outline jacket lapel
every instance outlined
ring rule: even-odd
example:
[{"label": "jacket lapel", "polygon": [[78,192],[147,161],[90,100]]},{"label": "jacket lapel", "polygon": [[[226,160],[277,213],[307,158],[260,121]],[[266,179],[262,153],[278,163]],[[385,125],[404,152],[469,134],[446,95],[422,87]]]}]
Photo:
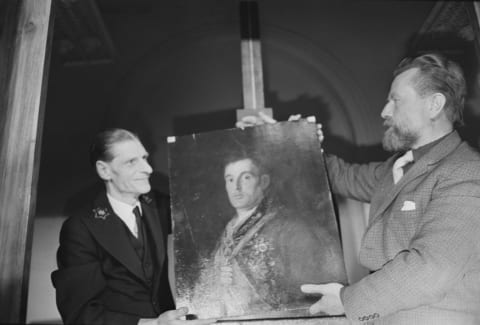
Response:
[{"label": "jacket lapel", "polygon": [[164,237],[163,230],[160,224],[159,213],[155,204],[155,202],[151,197],[147,195],[143,195],[141,200],[142,204],[143,213],[147,224],[147,229],[149,229],[154,244],[153,249],[154,256],[157,260],[159,267],[163,264],[165,257]]},{"label": "jacket lapel", "polygon": [[141,196],[141,201],[143,214],[147,227],[148,231],[149,231],[154,244],[152,248],[152,257],[157,260],[160,270],[165,260],[165,254],[166,250],[164,246],[164,234],[162,233],[162,229],[159,218],[160,216],[154,200],[150,196],[151,194]]},{"label": "jacket lapel", "polygon": [[[456,130],[436,145],[416,162],[413,165],[395,186],[393,183],[393,178],[390,173],[390,177],[385,177],[383,184],[384,188],[387,189],[386,194],[382,194],[382,200],[375,200],[380,203],[377,209],[372,205],[371,224],[380,216],[384,213],[386,209],[390,206],[404,187],[412,181],[431,170],[435,165],[449,154],[462,142]],[[394,159],[391,160],[392,167]]]},{"label": "jacket lapel", "polygon": [[122,221],[113,211],[109,203],[105,192],[102,192],[95,201],[94,207],[91,215],[85,218],[85,223],[90,230],[92,234],[101,246],[114,258],[127,268],[128,270],[139,278],[145,281],[144,275],[140,259],[136,253],[127,236],[125,230],[125,226]]},{"label": "jacket lapel", "polygon": [[152,194],[143,195],[140,199],[145,223],[153,242],[151,249],[152,260],[156,261],[157,269],[154,275],[153,284],[153,289],[155,293],[158,290],[162,276],[162,272],[164,268],[166,250],[164,242],[164,237],[162,225],[160,222],[160,218],[165,216],[160,215],[155,201],[149,196]]}]

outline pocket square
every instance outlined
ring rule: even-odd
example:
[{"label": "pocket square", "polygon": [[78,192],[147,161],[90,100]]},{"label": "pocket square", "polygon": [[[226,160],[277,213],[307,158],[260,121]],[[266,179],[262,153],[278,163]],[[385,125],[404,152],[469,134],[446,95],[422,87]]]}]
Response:
[{"label": "pocket square", "polygon": [[416,206],[414,201],[410,201],[406,200],[406,202],[405,200],[401,209],[401,211],[412,211],[416,209]]}]

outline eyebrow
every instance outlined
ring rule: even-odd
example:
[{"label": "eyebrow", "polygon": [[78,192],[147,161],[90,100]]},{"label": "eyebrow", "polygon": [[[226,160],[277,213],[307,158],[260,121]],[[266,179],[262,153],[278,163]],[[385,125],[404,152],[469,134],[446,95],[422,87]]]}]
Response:
[{"label": "eyebrow", "polygon": [[140,156],[141,157],[134,155],[130,156],[124,159],[125,162],[131,161],[132,160],[148,158],[150,156],[148,152],[146,153],[145,154]]}]

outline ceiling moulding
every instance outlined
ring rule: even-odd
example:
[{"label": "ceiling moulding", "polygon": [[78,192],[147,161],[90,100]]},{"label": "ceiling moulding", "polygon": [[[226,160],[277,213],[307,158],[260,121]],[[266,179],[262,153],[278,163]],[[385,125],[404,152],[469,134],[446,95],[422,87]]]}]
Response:
[{"label": "ceiling moulding", "polygon": [[95,0],[55,0],[55,15],[54,50],[59,57],[62,63],[67,66],[99,64],[112,63],[116,56],[116,51],[112,40],[101,15]]},{"label": "ceiling moulding", "polygon": [[459,54],[464,51],[466,43],[470,43],[475,40],[478,26],[472,2],[455,1],[438,1],[435,5],[421,28],[412,42],[411,50],[415,52],[419,52],[431,50],[439,50],[453,54]]}]

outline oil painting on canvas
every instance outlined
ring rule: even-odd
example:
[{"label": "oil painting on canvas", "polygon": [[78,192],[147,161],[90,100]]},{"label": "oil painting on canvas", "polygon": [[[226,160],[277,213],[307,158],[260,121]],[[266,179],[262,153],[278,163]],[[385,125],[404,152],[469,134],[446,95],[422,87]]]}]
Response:
[{"label": "oil painting on canvas", "polygon": [[190,313],[199,318],[217,317],[223,319],[253,319],[307,317],[309,306],[319,299],[302,293],[299,285],[306,283],[347,282],[338,229],[322,154],[314,124],[302,121],[286,122],[240,129],[222,130],[172,138],[169,144],[169,166],[174,245],[174,263],[177,306],[187,306]]}]

